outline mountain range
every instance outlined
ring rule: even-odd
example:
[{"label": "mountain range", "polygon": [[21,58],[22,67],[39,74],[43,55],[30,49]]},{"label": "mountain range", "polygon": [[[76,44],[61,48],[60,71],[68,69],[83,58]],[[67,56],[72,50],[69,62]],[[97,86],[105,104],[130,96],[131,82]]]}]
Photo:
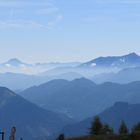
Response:
[{"label": "mountain range", "polygon": [[77,120],[81,120],[99,113],[108,107],[109,107],[118,101],[123,101],[131,103],[140,103],[140,93],[139,95],[140,87],[140,82],[133,82],[128,84],[124,84],[110,83],[109,82],[101,84],[96,84],[90,80],[83,78],[79,78],[81,79],[76,79],[71,81],[63,80],[54,80],[39,86],[32,87],[21,92],[20,95],[24,97],[26,99],[46,109],[48,109],[56,112],[60,112],[65,114]]},{"label": "mountain range", "polygon": [[[114,105],[109,108],[106,109],[102,112],[98,114],[102,122],[102,123],[109,124],[117,133],[119,128],[119,127],[122,121],[124,121],[129,129],[129,132],[133,127],[133,126],[140,122],[140,104],[130,104],[126,102],[116,102]],[[67,126],[64,128],[63,128],[62,132],[64,132],[67,137],[80,136],[84,135],[88,135],[89,131],[90,126],[91,128],[91,124],[92,122],[94,117],[93,117],[86,119],[78,123]]]},{"label": "mountain range", "polygon": [[16,135],[16,139],[20,139],[21,137],[24,139],[29,140],[40,139],[45,140],[52,137],[54,138],[58,135],[60,131],[64,126],[73,122],[74,121],[64,115],[56,113],[43,109],[32,103],[31,103],[18,95],[15,94],[15,93],[8,89],[3,87],[0,87],[0,129],[2,129],[5,131],[6,135],[6,139],[8,139],[8,135],[10,135],[10,131],[11,127],[15,126],[17,130]]},{"label": "mountain range", "polygon": [[100,57],[84,63],[75,62],[69,63],[41,63],[31,64],[25,63],[15,58],[8,61],[0,64],[0,84],[1,86],[5,86],[15,91],[19,90],[23,90],[32,86],[36,86],[54,79],[59,79],[72,80],[83,77],[93,80],[96,83],[110,82],[121,83],[127,83],[140,80],[140,76],[139,72],[140,68],[140,56],[135,53],[129,53],[131,54],[120,56]]},{"label": "mountain range", "polygon": [[[47,71],[53,70],[53,69],[56,70],[60,68],[62,69],[60,70],[64,69],[65,72],[63,73],[71,72],[69,71],[74,72],[72,71],[77,72],[79,69],[79,71],[82,69],[101,69],[101,68],[105,70],[109,69],[112,70],[119,70],[130,67],[135,67],[140,66],[140,56],[135,53],[131,53],[126,55],[121,56],[117,56],[99,57],[94,59],[87,62],[82,63],[78,62],[58,63],[60,62],[44,63],[38,63],[30,64],[23,62],[16,58],[13,58],[9,60],[6,62],[0,64],[1,69],[2,67],[1,72],[14,72],[11,70],[14,69],[18,68],[17,71],[13,71],[15,72],[21,72],[21,69],[23,73],[30,73],[32,68],[36,68],[36,71],[33,71],[32,74],[36,72],[37,73],[41,73],[41,70],[43,74],[47,74]],[[27,68],[28,72],[26,70]],[[70,71],[67,70],[69,69]],[[6,70],[7,67],[7,71]],[[8,70],[9,67],[9,71]],[[5,71],[4,70],[5,68]],[[19,68],[19,71],[18,70]]]},{"label": "mountain range", "polygon": [[75,72],[80,74],[87,78],[93,77],[94,76],[98,74],[114,72],[117,72],[124,69],[129,68],[140,67],[140,56],[135,53],[131,53],[126,55],[121,56],[117,56],[99,57],[84,63],[82,63],[76,66],[72,67],[71,66],[59,67],[59,66],[52,69],[48,70],[42,74],[46,75],[55,75],[55,74],[59,75],[65,73],[71,72]]},{"label": "mountain range", "polygon": [[[104,123],[109,123],[116,131],[121,120],[125,120],[130,129],[136,122],[140,121],[140,93],[139,95],[140,87],[140,57],[135,52],[127,55],[122,56],[100,57],[90,61],[83,63],[74,62],[70,63],[41,63],[31,64],[25,63],[15,58],[0,64],[0,68],[1,72],[10,71],[5,73],[0,73],[0,86],[4,86],[9,88],[0,87],[0,129],[4,129],[8,135],[11,126],[17,126],[17,140],[21,137],[24,139],[42,139],[55,138],[60,132],[65,132],[67,136],[75,136],[87,134],[87,131],[94,116],[99,115]],[[19,90],[15,93],[7,88]],[[75,120],[77,121],[80,123],[75,123]],[[18,72],[20,73],[13,73]]]},{"label": "mountain range", "polygon": [[97,58],[83,64],[81,64],[81,66],[86,67],[113,67],[113,68],[115,67],[123,69],[124,68],[129,67],[133,67],[140,66],[140,56],[135,53],[131,53],[126,55],[121,56],[117,56],[101,57]]}]

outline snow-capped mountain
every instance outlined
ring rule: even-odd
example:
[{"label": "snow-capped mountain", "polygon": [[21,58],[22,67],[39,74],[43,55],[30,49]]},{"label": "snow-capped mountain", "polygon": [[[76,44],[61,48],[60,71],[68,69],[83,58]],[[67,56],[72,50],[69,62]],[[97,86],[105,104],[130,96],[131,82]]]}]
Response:
[{"label": "snow-capped mountain", "polygon": [[16,58],[13,58],[9,60],[0,64],[0,73],[10,72],[15,73],[20,73],[29,74],[33,74],[37,72],[37,70],[33,68],[33,64],[30,64],[23,62]]},{"label": "snow-capped mountain", "polygon": [[49,71],[46,71],[46,75],[49,74],[53,75],[55,74],[59,74],[71,72],[75,72],[80,74],[87,78],[92,77],[98,74],[104,73],[117,72],[123,69],[129,68],[140,67],[140,56],[135,53],[131,53],[126,55],[120,56],[113,56],[103,57],[99,57],[90,61],[83,63],[75,67],[58,67]]},{"label": "snow-capped mountain", "polygon": [[85,67],[91,67],[89,68],[98,67],[106,67],[115,68],[115,67],[119,68],[134,67],[140,66],[140,56],[135,53],[129,53],[131,54],[121,56],[117,56],[101,57],[97,58],[85,63],[80,66]]},{"label": "snow-capped mountain", "polygon": [[33,66],[30,64],[28,64],[21,61],[16,58],[13,58],[11,59],[6,62],[2,63],[3,66],[8,67],[20,67]]},{"label": "snow-capped mountain", "polygon": [[85,63],[74,62],[62,63],[57,62],[47,63],[41,63],[29,64],[21,61],[15,58],[11,59],[8,61],[0,64],[0,73],[11,72],[17,73],[32,74],[39,74],[48,76],[51,75],[51,76],[58,75],[66,73],[77,73],[87,77],[93,76],[97,74],[105,73],[110,72],[117,72],[123,69],[128,68],[140,67],[140,56],[135,53],[131,53],[126,55],[121,56],[117,56],[99,57],[97,58],[92,60]]}]

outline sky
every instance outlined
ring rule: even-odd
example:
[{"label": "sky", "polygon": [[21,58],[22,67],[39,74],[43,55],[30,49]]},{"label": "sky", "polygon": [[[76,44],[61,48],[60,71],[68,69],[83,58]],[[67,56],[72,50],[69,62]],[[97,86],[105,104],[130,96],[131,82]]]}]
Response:
[{"label": "sky", "polygon": [[0,62],[6,61],[11,58],[18,58],[24,61],[29,62],[54,62],[58,61],[62,62],[73,61],[80,61],[84,62],[99,56],[122,55],[127,54],[133,52],[140,54],[140,0],[0,0]]}]

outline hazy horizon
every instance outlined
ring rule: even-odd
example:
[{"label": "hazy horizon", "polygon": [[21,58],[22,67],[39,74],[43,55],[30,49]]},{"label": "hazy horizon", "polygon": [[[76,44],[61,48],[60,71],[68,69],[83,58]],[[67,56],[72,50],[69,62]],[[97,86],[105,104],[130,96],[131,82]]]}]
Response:
[{"label": "hazy horizon", "polygon": [[[107,55],[101,56],[93,57],[90,59],[85,60],[81,61],[76,60],[78,61],[74,60],[76,61],[69,61],[71,60],[65,61],[46,61],[48,60],[44,61],[38,62],[40,61],[34,62],[30,62],[29,60],[30,63],[72,63],[73,62],[78,63],[82,63],[93,60],[94,59],[101,57],[108,57],[112,56],[116,57],[128,55],[134,53],[136,53],[138,56],[139,54],[135,52],[130,52],[130,53],[119,55],[113,55],[109,54],[111,55]],[[25,63],[28,63],[28,61],[23,61],[25,60],[24,59],[16,58],[18,57],[14,57],[12,58],[8,58],[4,60],[6,61],[2,60],[4,61],[0,61],[0,63],[4,63],[12,60],[15,59]]]}]

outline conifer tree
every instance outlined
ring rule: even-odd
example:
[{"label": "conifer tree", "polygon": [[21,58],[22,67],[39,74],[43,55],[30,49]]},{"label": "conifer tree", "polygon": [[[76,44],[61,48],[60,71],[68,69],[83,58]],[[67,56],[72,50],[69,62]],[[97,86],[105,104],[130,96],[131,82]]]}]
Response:
[{"label": "conifer tree", "polygon": [[106,125],[103,125],[102,132],[102,134],[109,135],[109,134],[113,134],[114,132],[113,128],[111,128],[108,124],[104,124]]},{"label": "conifer tree", "polygon": [[132,130],[132,133],[135,134],[140,134],[140,123],[139,123],[137,124],[136,124]]},{"label": "conifer tree", "polygon": [[102,132],[103,125],[101,121],[100,120],[99,116],[95,116],[93,121],[92,124],[91,128],[90,129],[90,134],[93,135],[100,135]]},{"label": "conifer tree", "polygon": [[55,140],[65,140],[65,138],[64,134],[60,134],[58,138]]},{"label": "conifer tree", "polygon": [[122,135],[126,135],[130,132],[129,131],[124,121],[122,121],[119,129],[119,134]]}]

